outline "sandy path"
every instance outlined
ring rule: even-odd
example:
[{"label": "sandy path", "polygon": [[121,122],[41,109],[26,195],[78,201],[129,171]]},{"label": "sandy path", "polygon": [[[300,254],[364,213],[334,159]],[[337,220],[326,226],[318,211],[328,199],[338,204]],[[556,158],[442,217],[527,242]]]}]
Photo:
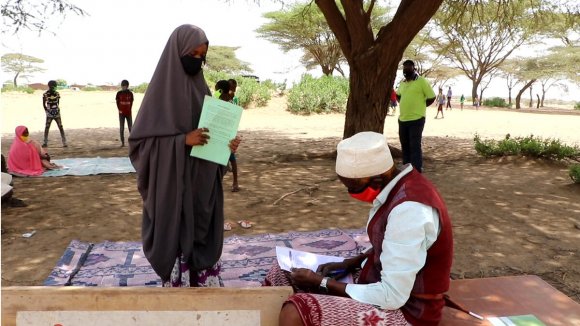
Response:
[{"label": "sandy path", "polygon": [[[508,133],[514,136],[524,136],[532,134],[544,137],[559,138],[569,144],[580,144],[580,114],[571,110],[569,115],[555,115],[493,110],[486,108],[477,111],[467,107],[462,111],[457,108],[451,111],[446,111],[444,119],[433,119],[437,110],[433,106],[428,109],[427,122],[425,127],[424,136],[456,137],[470,139],[477,133],[485,137],[502,138]],[[344,114],[338,114],[299,116],[291,114],[285,110],[284,98],[274,97],[268,107],[246,110],[242,118],[240,130],[251,130],[276,131],[282,134],[291,134],[295,137],[308,138],[341,137],[344,124]],[[114,92],[83,92],[61,91],[61,102],[63,122],[66,129],[101,128],[118,128],[118,123]],[[44,115],[41,105],[42,91],[31,95],[20,93],[2,93],[2,136],[12,135],[16,125],[27,125],[32,132],[44,130]],[[397,117],[388,116],[385,123],[385,133],[391,141],[397,142]],[[139,107],[144,94],[136,94],[135,108]],[[57,133],[54,123],[52,129]]]}]

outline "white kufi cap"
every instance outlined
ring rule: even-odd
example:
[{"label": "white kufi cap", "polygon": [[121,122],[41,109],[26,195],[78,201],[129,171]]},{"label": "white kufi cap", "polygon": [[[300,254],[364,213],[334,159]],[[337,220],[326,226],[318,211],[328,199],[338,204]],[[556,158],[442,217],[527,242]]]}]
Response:
[{"label": "white kufi cap", "polygon": [[355,179],[369,177],[382,174],[392,168],[394,164],[387,142],[383,134],[372,132],[360,132],[349,138],[342,140],[337,146],[336,173],[342,177]]}]

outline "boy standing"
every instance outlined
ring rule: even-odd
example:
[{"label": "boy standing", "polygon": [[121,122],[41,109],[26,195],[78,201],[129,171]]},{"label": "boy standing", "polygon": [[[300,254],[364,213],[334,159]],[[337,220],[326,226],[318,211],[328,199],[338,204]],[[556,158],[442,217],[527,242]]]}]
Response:
[{"label": "boy standing", "polygon": [[68,147],[64,130],[62,124],[59,105],[60,95],[56,90],[57,84],[55,80],[49,80],[48,85],[49,89],[43,95],[43,105],[46,115],[46,121],[44,135],[44,139],[42,147],[47,147],[48,143],[48,138],[49,130],[53,120],[55,120],[59,129],[63,146],[64,147]]},{"label": "boy standing", "polygon": [[127,122],[127,126],[130,133],[132,128],[132,107],[134,99],[133,94],[128,88],[130,83],[127,80],[123,80],[121,83],[122,90],[116,93],[116,102],[119,114],[120,132],[121,147],[124,147],[124,131],[125,119]]}]

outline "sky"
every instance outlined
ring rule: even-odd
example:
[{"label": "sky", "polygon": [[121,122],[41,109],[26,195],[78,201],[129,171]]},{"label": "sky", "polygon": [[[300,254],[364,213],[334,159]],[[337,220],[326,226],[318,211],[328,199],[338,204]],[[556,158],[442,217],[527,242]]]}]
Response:
[{"label": "sky", "polygon": [[[37,32],[22,31],[17,35],[2,35],[2,53],[14,52],[27,54],[44,60],[42,66],[47,72],[35,74],[29,81],[46,83],[49,79],[64,79],[70,84],[119,84],[121,80],[128,79],[132,85],[149,82],[166,42],[174,29],[183,24],[197,25],[205,31],[211,45],[235,46],[240,48],[236,53],[239,59],[250,63],[255,75],[261,78],[282,81],[286,79],[298,79],[305,70],[299,63],[300,52],[296,51],[285,55],[277,46],[256,36],[255,30],[268,20],[261,17],[263,13],[282,9],[282,3],[266,0],[261,0],[258,4],[252,0],[166,0],[162,1],[136,0],[115,1],[111,0],[72,0],[71,2],[87,12],[88,16],[67,15],[65,19],[57,18],[50,23],[50,30],[55,34],[43,32],[39,37]],[[2,81],[11,80],[12,76],[3,73]]]},{"label": "sky", "polygon": [[[23,30],[16,35],[2,35],[0,54],[12,52],[27,54],[44,60],[42,67],[47,70],[43,73],[37,73],[27,81],[31,83],[46,83],[51,79],[64,79],[70,84],[118,85],[125,78],[133,85],[149,82],[164,47],[172,31],[181,24],[194,24],[204,29],[211,45],[217,45],[241,47],[235,52],[239,59],[248,62],[260,80],[271,79],[277,82],[287,81],[289,85],[299,80],[306,71],[299,61],[301,51],[285,53],[276,45],[258,37],[256,29],[268,21],[261,16],[266,12],[280,10],[283,5],[280,1],[268,0],[168,0],[161,1],[145,0],[69,0],[74,4],[86,11],[88,16],[79,16],[69,13],[65,19],[58,17],[50,21],[49,32],[39,33]],[[471,93],[471,82],[464,77],[449,82],[446,86],[453,86],[454,96]],[[550,90],[547,97],[578,101],[578,88],[573,87],[566,92],[556,89]],[[507,97],[505,81],[496,79],[484,95]],[[1,72],[2,81],[11,80],[14,76]],[[320,68],[307,72],[317,76],[321,75]]]}]

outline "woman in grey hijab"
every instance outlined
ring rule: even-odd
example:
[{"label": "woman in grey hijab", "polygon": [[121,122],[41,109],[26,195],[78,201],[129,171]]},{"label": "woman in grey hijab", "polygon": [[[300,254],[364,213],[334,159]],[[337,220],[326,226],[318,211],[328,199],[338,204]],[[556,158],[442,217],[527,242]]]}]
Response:
[{"label": "woman in grey hijab", "polygon": [[[192,146],[202,146],[209,141],[206,128],[197,128],[205,95],[211,95],[201,70],[208,47],[208,41],[203,30],[193,25],[181,25],[171,34],[156,68],[141,105],[129,138],[130,159],[137,172],[138,189],[143,199],[142,238],[144,253],[165,286],[220,286],[219,264],[223,243],[223,197],[222,180],[226,167],[188,155]],[[230,148],[234,153],[239,144],[239,138],[230,141]]]}]

